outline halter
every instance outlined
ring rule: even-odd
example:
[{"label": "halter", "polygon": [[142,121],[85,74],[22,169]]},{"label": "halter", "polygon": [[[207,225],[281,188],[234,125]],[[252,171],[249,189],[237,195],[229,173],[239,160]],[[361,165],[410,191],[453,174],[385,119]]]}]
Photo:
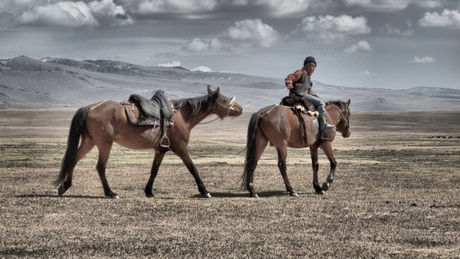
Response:
[{"label": "halter", "polygon": [[[334,104],[335,103],[330,102],[330,103],[334,108],[338,110],[340,114],[342,119],[346,122],[346,129],[348,126],[348,128],[350,127],[349,120],[344,114],[341,109]],[[348,113],[348,107],[345,112],[346,113]]]},{"label": "halter", "polygon": [[223,103],[222,99],[220,95],[217,100],[216,99],[217,104],[227,109],[227,112],[226,116],[222,117],[223,118],[227,117],[229,115],[230,111],[237,111],[237,110],[234,106],[236,98],[234,95],[232,98],[231,98],[229,103],[227,105],[224,101]]},{"label": "halter", "polygon": [[202,122],[199,124],[207,124],[215,121],[220,118],[221,119],[223,119],[229,115],[230,111],[235,111],[237,110],[234,106],[236,98],[235,96],[231,98],[229,103],[227,105],[224,101],[223,103],[222,99],[220,95],[217,100],[216,99],[217,104],[226,109],[227,109],[227,113],[224,117],[220,117],[220,116],[213,120],[206,122]]}]

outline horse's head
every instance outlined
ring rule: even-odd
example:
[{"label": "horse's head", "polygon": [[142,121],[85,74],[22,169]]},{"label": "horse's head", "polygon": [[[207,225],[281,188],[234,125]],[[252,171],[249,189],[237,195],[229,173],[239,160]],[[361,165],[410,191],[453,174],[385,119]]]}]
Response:
[{"label": "horse's head", "polygon": [[348,138],[351,134],[350,127],[350,119],[351,113],[349,107],[351,100],[346,101],[348,102],[340,102],[342,101],[337,102],[337,105],[333,104],[340,112],[340,119],[337,125],[336,126],[337,131],[341,132],[341,133],[344,138]]},{"label": "horse's head", "polygon": [[231,116],[236,117],[242,114],[242,110],[243,110],[240,104],[239,104],[235,101],[236,97],[229,98],[220,93],[220,88],[216,88],[218,89],[216,91],[212,91],[211,87],[208,85],[208,92],[210,97],[214,99],[216,104],[215,113],[217,115],[222,119],[228,116]]}]

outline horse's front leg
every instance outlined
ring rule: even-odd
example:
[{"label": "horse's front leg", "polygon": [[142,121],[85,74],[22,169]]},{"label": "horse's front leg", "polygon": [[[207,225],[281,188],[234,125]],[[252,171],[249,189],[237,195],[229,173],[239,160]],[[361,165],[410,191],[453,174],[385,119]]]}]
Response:
[{"label": "horse's front leg", "polygon": [[337,162],[334,156],[331,142],[330,141],[326,141],[321,144],[321,147],[326,155],[330,163],[330,171],[327,178],[325,182],[323,183],[322,188],[323,191],[327,191],[332,183],[334,179],[335,169],[336,171]]},{"label": "horse's front leg", "polygon": [[314,147],[310,147],[310,152],[312,164],[313,172],[313,186],[317,194],[324,194],[323,190],[319,184],[318,179],[318,172],[319,168],[318,157],[318,147],[316,146],[312,146]]},{"label": "horse's front leg", "polygon": [[202,194],[202,196],[206,198],[210,198],[212,197],[207,190],[202,181],[197,169],[196,168],[191,158],[187,147],[186,146],[176,150],[176,149],[173,150],[181,159],[189,171],[192,175],[198,187],[198,191]]},{"label": "horse's front leg", "polygon": [[159,169],[159,168],[167,150],[166,149],[162,149],[160,150],[155,150],[154,160],[153,161],[150,173],[150,176],[148,181],[144,190],[146,197],[153,198],[154,196],[153,191],[153,187],[154,181],[158,173]]}]

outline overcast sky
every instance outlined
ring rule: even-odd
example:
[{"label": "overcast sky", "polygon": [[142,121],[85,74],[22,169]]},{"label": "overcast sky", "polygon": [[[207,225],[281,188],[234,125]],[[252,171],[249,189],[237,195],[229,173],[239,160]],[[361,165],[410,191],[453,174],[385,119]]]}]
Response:
[{"label": "overcast sky", "polygon": [[7,59],[22,55],[38,59],[44,57],[69,58],[78,60],[91,59],[106,59],[123,61],[146,66],[181,66],[191,70],[234,72],[265,77],[281,78],[301,67],[306,56],[314,56],[318,64],[313,80],[327,84],[351,87],[406,89],[419,86],[442,87],[460,89],[460,0],[193,0],[100,0],[90,1],[38,0],[0,0],[0,59]]}]

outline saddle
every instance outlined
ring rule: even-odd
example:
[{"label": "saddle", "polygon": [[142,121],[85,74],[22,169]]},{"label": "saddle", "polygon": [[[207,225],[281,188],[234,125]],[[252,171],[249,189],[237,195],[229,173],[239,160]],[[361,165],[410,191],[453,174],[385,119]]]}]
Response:
[{"label": "saddle", "polygon": [[[304,98],[303,97],[294,95],[295,96],[287,96],[282,99],[280,104],[286,106],[302,110],[302,108],[306,110],[303,111],[303,113],[307,113],[309,111],[313,113],[316,112],[316,107],[311,103]],[[296,107],[300,105],[302,107]]]},{"label": "saddle", "polygon": [[[282,99],[280,104],[284,106],[290,107],[292,111],[296,114],[299,121],[302,140],[306,140],[309,144],[317,141],[319,136],[319,123],[317,119],[319,114],[317,111],[315,106],[304,98],[300,96],[287,96]],[[314,136],[308,136],[306,133],[306,128],[311,127],[313,133],[314,131]]]},{"label": "saddle", "polygon": [[170,120],[174,114],[174,109],[169,99],[165,95],[163,90],[158,90],[151,99],[149,99],[137,94],[130,95],[129,100],[121,103],[125,108],[128,119],[131,124],[139,126],[148,126],[161,127],[161,138],[159,143],[161,147],[168,148],[170,143],[166,133],[166,127],[169,127],[173,125]]}]

